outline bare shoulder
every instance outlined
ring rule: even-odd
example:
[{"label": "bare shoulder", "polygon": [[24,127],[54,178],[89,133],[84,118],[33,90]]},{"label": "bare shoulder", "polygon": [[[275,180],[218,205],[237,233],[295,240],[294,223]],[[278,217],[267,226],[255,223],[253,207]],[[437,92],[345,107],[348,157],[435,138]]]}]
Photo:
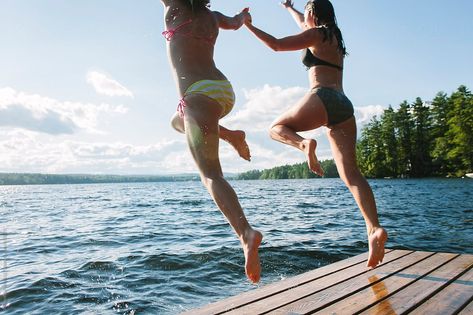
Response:
[{"label": "bare shoulder", "polygon": [[241,25],[238,24],[238,20],[233,17],[229,17],[218,11],[211,11],[214,18],[218,27],[218,28],[227,29],[238,29]]},{"label": "bare shoulder", "polygon": [[324,36],[323,30],[319,28],[309,28],[311,29],[307,29],[307,36],[310,36],[315,42],[316,43],[321,43]]},{"label": "bare shoulder", "polygon": [[217,21],[218,22],[219,22],[227,18],[229,18],[220,12],[218,11],[211,11],[211,12],[213,16]]}]

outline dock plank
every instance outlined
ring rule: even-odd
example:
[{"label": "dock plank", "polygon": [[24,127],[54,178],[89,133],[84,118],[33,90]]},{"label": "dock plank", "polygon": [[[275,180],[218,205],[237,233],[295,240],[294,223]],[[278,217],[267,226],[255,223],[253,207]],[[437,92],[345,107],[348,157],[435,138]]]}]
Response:
[{"label": "dock plank", "polygon": [[459,315],[472,315],[473,313],[473,299],[471,299],[472,301],[463,309],[457,314]]},{"label": "dock plank", "polygon": [[228,315],[263,314],[328,314],[332,315],[359,314],[421,314],[446,315],[450,314],[473,315],[473,255],[399,250],[387,250],[384,262],[374,269],[366,268],[366,253],[289,278],[191,311],[183,314],[224,314]]},{"label": "dock plank", "polygon": [[[430,256],[434,256],[435,264],[439,266],[444,263],[448,259],[453,259],[455,255],[433,255],[433,253],[421,252],[416,252],[412,254],[393,261],[387,264],[382,265],[368,272],[352,278],[344,282],[319,292],[310,295],[278,309],[271,314],[288,314],[292,313],[299,314],[305,314],[320,311],[325,314],[327,314],[325,307],[351,295],[358,291],[371,286],[374,279],[382,280],[402,271],[411,266],[423,261]],[[423,264],[424,268],[428,268],[428,264]]]},{"label": "dock plank", "polygon": [[428,299],[440,289],[448,284],[451,280],[459,276],[473,265],[473,255],[463,255],[455,258],[444,265],[423,277],[406,288],[390,296],[386,299],[359,314],[399,314],[410,311]]},{"label": "dock plank", "polygon": [[441,291],[411,312],[411,314],[424,314],[435,315],[454,314],[464,306],[473,296],[473,269],[470,268],[466,273],[454,281]]},{"label": "dock plank", "polygon": [[[285,291],[277,295],[270,296],[266,298],[234,310],[228,313],[229,315],[258,314],[273,311],[295,301],[315,292],[318,292],[348,279],[370,271],[364,264],[357,264],[332,274],[329,276],[320,278],[315,281],[311,281]],[[386,265],[395,260],[405,256],[410,256],[411,252],[407,251],[395,250],[386,254],[382,265]]]},{"label": "dock plank", "polygon": [[[393,293],[403,288],[442,265],[446,260],[455,258],[458,255],[450,254],[442,254],[430,253],[431,255],[411,266],[410,266],[398,273],[393,274],[388,277],[380,277],[376,275],[371,276],[367,279],[372,285],[351,295],[342,300],[327,307],[314,314],[353,314],[359,312],[376,303]],[[409,275],[408,277],[404,275]]]},{"label": "dock plank", "polygon": [[[281,281],[267,285],[257,289],[246,292],[196,309],[188,311],[182,314],[194,315],[213,314],[221,314],[246,305],[277,294],[311,281],[313,281],[353,266],[367,262],[367,252],[359,255],[340,261],[334,263]],[[401,254],[407,255],[413,251],[397,251]],[[388,254],[394,250],[387,249],[385,253]]]}]

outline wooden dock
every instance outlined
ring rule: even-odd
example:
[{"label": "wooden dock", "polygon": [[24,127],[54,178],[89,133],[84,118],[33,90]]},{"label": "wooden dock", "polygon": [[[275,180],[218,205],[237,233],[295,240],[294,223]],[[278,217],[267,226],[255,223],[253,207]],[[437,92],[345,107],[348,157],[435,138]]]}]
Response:
[{"label": "wooden dock", "polygon": [[473,314],[473,255],[400,250],[387,250],[383,263],[373,270],[365,268],[367,253],[363,254],[316,269],[312,271],[213,303],[199,309],[188,311],[187,314],[327,314],[442,314]]}]

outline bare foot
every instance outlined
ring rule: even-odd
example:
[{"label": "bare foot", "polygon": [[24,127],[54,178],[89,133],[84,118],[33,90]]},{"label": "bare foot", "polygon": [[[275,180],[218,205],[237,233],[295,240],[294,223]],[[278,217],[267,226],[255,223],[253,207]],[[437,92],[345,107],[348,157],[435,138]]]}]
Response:
[{"label": "bare foot", "polygon": [[388,236],[386,230],[381,227],[372,228],[368,237],[369,244],[369,255],[367,263],[367,267],[374,268],[380,263],[381,263],[384,257],[385,250],[384,246]]},{"label": "bare foot", "polygon": [[251,157],[249,148],[245,138],[246,138],[246,135],[244,131],[240,130],[229,130],[226,134],[224,140],[226,141],[233,146],[236,151],[238,152],[239,156],[248,161],[250,161]]},{"label": "bare foot", "polygon": [[303,149],[304,153],[306,154],[307,160],[308,165],[310,170],[320,176],[324,176],[324,172],[316,156],[315,152],[317,144],[317,142],[313,139],[305,139],[302,141]]},{"label": "bare foot", "polygon": [[258,251],[260,245],[263,237],[259,231],[255,230],[250,230],[245,237],[241,239],[242,245],[244,251],[245,259],[245,272],[248,278],[251,282],[255,283],[259,282],[261,273],[261,269]]}]

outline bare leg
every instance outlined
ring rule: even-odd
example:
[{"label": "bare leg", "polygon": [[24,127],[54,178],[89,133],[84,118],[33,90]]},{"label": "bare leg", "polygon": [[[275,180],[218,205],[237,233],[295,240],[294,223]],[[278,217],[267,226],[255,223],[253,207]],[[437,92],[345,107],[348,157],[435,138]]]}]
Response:
[{"label": "bare leg", "polygon": [[[226,128],[222,126],[219,126],[219,138],[229,143],[236,150],[240,157],[241,157],[249,162],[251,157],[249,147],[246,141],[246,133],[242,130],[231,130]],[[183,119],[177,113],[172,117],[171,124],[175,130],[181,133],[185,133],[185,128]]]},{"label": "bare leg", "polygon": [[222,110],[220,106],[216,106],[214,102],[205,96],[197,95],[190,95],[186,97],[187,106],[185,110],[184,123],[188,144],[193,157],[199,169],[202,182],[209,192],[216,204],[232,226],[239,238],[245,255],[245,270],[248,278],[253,282],[257,282],[260,280],[261,268],[258,253],[258,249],[262,240],[262,234],[258,231],[253,229],[248,222],[234,190],[224,178],[222,172],[218,154],[219,144],[219,128],[218,121]]},{"label": "bare leg", "polygon": [[383,260],[385,250],[384,246],[387,239],[387,232],[379,225],[377,210],[375,200],[370,186],[359,170],[356,160],[356,123],[354,117],[331,128],[328,132],[328,136],[339,175],[346,185],[352,194],[364,218],[368,235],[369,249],[369,257],[366,265],[373,268]]},{"label": "bare leg", "polygon": [[296,132],[303,131],[312,130],[324,125],[327,123],[327,114],[324,106],[319,97],[312,93],[308,93],[293,107],[276,119],[273,123],[270,129],[270,135],[272,139],[294,147],[300,150],[305,154],[309,168],[318,175],[323,176],[323,170],[320,165],[315,153],[317,144],[316,140],[303,138]]}]

